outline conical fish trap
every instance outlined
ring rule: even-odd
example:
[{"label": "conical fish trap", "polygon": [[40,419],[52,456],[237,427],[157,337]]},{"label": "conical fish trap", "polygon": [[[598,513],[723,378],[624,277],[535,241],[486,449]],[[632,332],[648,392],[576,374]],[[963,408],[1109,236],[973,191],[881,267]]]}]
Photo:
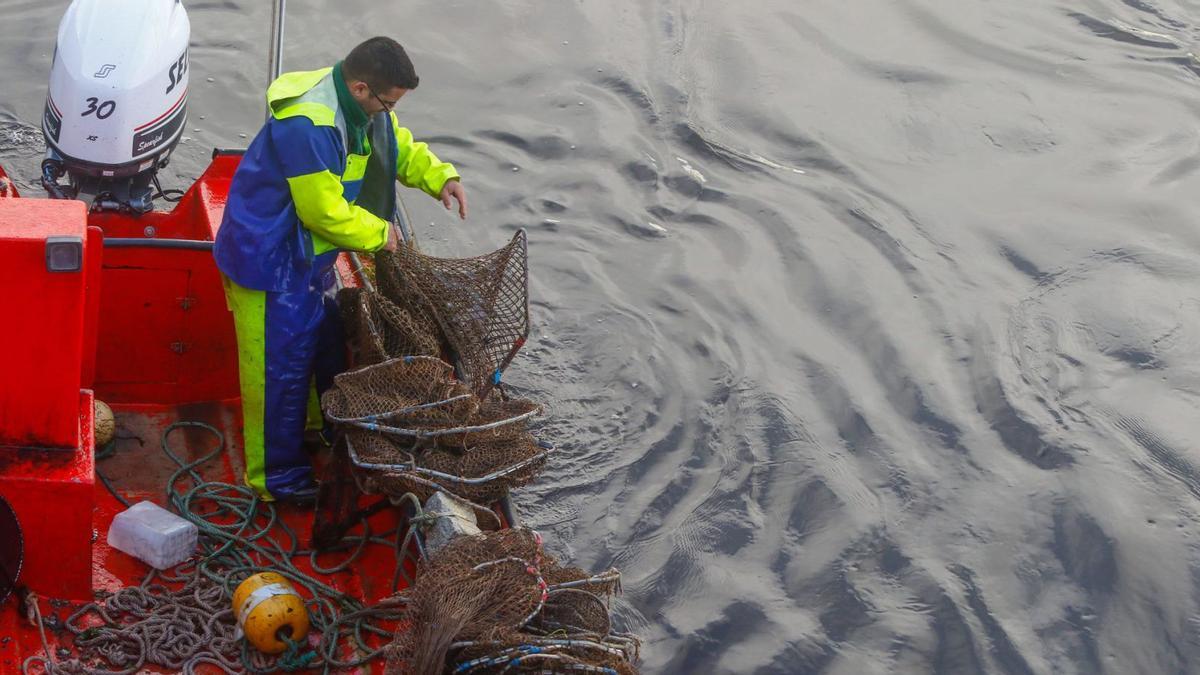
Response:
[{"label": "conical fish trap", "polygon": [[419,355],[438,356],[443,352],[440,340],[440,329],[431,317],[415,313],[412,307],[403,307],[384,295],[359,288],[345,288],[338,293],[338,303],[354,362],[360,365],[376,364],[396,356]]},{"label": "conical fish trap", "polygon": [[541,536],[529,529],[509,529],[455,540],[420,564],[416,583],[402,595],[406,603],[405,622],[413,628],[398,632],[388,651],[388,675],[429,674],[447,672],[495,673],[521,671],[558,672],[599,672],[634,673],[639,644],[635,637],[613,632],[606,599],[619,590],[619,575],[614,569],[593,577],[575,568],[563,567],[543,551]]},{"label": "conical fish trap", "polygon": [[401,246],[395,252],[378,252],[375,258],[376,280],[381,294],[405,310],[413,325],[436,322],[451,362],[457,363],[460,377],[466,381],[477,396],[484,398],[500,379],[501,373],[524,343],[529,332],[527,245],[525,231],[520,229],[506,247],[482,256],[459,259],[439,258],[422,254],[413,247]]},{"label": "conical fish trap", "polygon": [[394,359],[335,376],[334,386],[321,397],[326,419],[341,424],[347,433],[347,451],[354,467],[364,474],[362,484],[368,491],[396,495],[411,492],[423,499],[439,488],[469,500],[487,502],[502,498],[510,488],[526,484],[542,469],[548,450],[537,443],[527,429],[527,421],[540,410],[532,401],[492,397],[481,402],[464,384],[453,379],[452,367],[436,358],[419,356]]},{"label": "conical fish trap", "polygon": [[349,451],[353,453],[352,460],[362,476],[361,483],[366,492],[394,495],[412,493],[423,501],[440,489],[475,503],[486,504],[501,499],[512,489],[529,483],[544,467],[550,449],[540,446],[529,433],[516,438],[499,439],[464,448],[426,447],[405,446],[382,434],[364,431],[351,431],[347,437]]}]

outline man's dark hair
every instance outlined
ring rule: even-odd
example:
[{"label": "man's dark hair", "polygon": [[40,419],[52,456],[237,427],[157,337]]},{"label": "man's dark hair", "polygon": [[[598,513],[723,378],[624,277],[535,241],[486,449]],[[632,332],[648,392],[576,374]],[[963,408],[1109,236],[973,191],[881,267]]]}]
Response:
[{"label": "man's dark hair", "polygon": [[393,88],[414,89],[418,86],[419,80],[412,63],[402,46],[391,38],[381,36],[368,39],[355,47],[343,61],[343,75],[346,80],[358,80],[364,82],[377,93],[387,91]]}]

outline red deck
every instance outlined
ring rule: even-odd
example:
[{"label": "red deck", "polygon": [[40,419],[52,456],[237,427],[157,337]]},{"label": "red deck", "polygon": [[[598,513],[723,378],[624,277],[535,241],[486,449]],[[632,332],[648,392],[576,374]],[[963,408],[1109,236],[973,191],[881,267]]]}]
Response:
[{"label": "red deck", "polygon": [[[117,490],[132,502],[148,499],[164,505],[167,478],[178,468],[159,447],[163,431],[175,421],[205,421],[225,434],[228,452],[200,469],[207,479],[241,484],[241,423],[234,330],[210,251],[102,246],[102,239],[170,239],[211,242],[219,225],[229,181],[240,157],[220,154],[173,211],[151,213],[139,218],[110,214],[85,216],[81,203],[19,198],[0,172],[0,283],[22,291],[0,298],[9,325],[0,334],[0,347],[14,356],[0,377],[0,493],[14,508],[23,530],[25,561],[19,582],[39,594],[41,614],[64,620],[97,591],[138,584],[150,569],[144,563],[106,546],[106,533],[113,516],[124,508],[93,475],[96,468],[111,478]],[[390,594],[396,555],[385,546],[370,546],[352,568],[328,577],[327,584],[370,602]],[[38,631],[19,613],[15,597],[0,605],[0,672],[18,672],[24,659],[43,651]],[[93,393],[116,411],[118,434],[115,455],[95,465],[91,417]],[[46,236],[78,235],[85,249],[82,270],[48,274],[43,253]],[[211,453],[215,440],[198,429],[173,433],[171,447],[184,461]],[[284,519],[307,545],[313,514],[310,509],[282,509]],[[373,532],[396,527],[397,510],[387,509],[372,518]],[[72,634],[63,631],[49,634],[51,651]]]},{"label": "red deck", "polygon": [[[234,450],[200,468],[204,478],[237,484],[243,469],[240,457],[240,402],[239,401],[173,406],[123,406],[116,409],[120,437],[115,454],[97,465],[126,499],[135,503],[144,499],[164,505],[166,481],[178,467],[160,450],[160,437],[167,426],[176,421],[203,421],[221,430]],[[140,583],[150,568],[142,562],[108,546],[105,534],[112,520],[124,507],[97,480],[89,495],[96,505],[90,513],[84,511],[88,541],[94,532],[96,540],[90,547],[90,580],[85,599],[90,601],[93,590],[108,591]],[[396,557],[384,546],[369,546],[351,568],[331,576],[314,575],[339,590],[371,602],[389,595]],[[43,652],[38,631],[18,611],[17,602],[11,597],[0,609],[0,673],[20,673],[20,665],[28,656]],[[182,430],[171,435],[171,448],[185,461],[195,460],[212,451],[215,441],[211,435],[198,430]],[[42,594],[40,608],[44,617],[56,616],[58,623],[67,619],[82,603],[65,601],[64,595]],[[306,541],[312,524],[313,510],[299,507],[281,508],[285,522]],[[29,520],[18,510],[23,523],[41,523],[23,528],[26,540],[56,532],[55,520]],[[384,532],[396,527],[398,516],[395,509],[387,509],[371,518],[372,532]],[[52,651],[61,643],[70,646],[69,632],[47,633]],[[332,566],[346,553],[321,556],[321,565]],[[52,501],[51,495],[32,493],[31,502],[42,504]],[[46,561],[28,560],[26,568],[33,568]],[[305,572],[311,571],[301,559],[297,564]],[[170,672],[150,668],[145,672]],[[204,670],[200,672],[221,672],[216,669]]]}]

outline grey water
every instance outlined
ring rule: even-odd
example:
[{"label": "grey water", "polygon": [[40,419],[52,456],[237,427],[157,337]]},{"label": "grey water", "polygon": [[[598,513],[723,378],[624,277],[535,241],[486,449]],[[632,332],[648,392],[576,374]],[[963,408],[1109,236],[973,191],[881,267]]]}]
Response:
[{"label": "grey water", "polygon": [[[649,673],[1200,673],[1200,130],[1200,3],[1181,0],[806,0],[541,0],[291,1],[288,5],[285,69],[328,66],[364,37],[387,33],[409,48],[423,83],[398,109],[402,122],[462,171],[473,215],[463,224],[418,192],[406,199],[426,251],[468,256],[497,248],[520,227],[529,229],[534,334],[506,376],[516,388],[548,405],[541,436],[559,448],[542,480],[515,495],[520,511],[559,557],[589,569],[621,568],[625,591],[615,607],[624,627],[644,636],[642,669]],[[270,3],[247,0],[185,0],[192,22],[190,120],[166,182],[182,188],[205,168],[212,147],[245,147],[262,117]],[[38,128],[62,0],[0,0],[0,161],[32,195],[42,146]]]}]

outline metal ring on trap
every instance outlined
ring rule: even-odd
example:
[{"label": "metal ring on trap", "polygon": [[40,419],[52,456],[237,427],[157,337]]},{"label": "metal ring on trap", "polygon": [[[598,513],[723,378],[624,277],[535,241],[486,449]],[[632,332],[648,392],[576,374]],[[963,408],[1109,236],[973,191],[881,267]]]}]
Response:
[{"label": "metal ring on trap", "polygon": [[538,413],[541,408],[532,402],[518,399],[503,401],[493,399],[481,401],[468,391],[463,383],[454,380],[451,366],[431,356],[406,356],[341,374],[335,377],[334,386],[322,396],[322,406],[326,419],[333,422],[380,433],[417,439],[437,439],[445,445],[465,445],[489,438],[518,434],[524,431],[523,423]]},{"label": "metal ring on trap", "polygon": [[510,489],[525,485],[539,473],[553,448],[536,442],[530,434],[482,444],[460,451],[435,446],[431,448],[407,448],[384,436],[362,430],[354,430],[346,434],[347,453],[351,464],[361,477],[360,485],[365,491],[392,494],[411,492],[424,499],[439,489],[471,501],[487,503],[504,497]]}]

